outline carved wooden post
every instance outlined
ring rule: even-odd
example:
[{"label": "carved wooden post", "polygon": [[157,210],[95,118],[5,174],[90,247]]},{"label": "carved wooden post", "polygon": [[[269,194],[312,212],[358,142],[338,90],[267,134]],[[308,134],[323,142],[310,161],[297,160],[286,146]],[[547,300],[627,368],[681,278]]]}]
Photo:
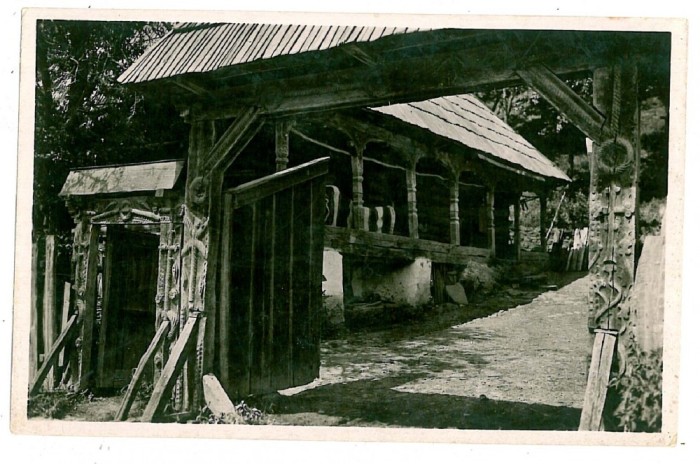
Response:
[{"label": "carved wooden post", "polygon": [[460,245],[460,229],[459,206],[459,172],[455,173],[452,173],[450,180],[450,205],[449,209],[450,221],[450,243],[453,245]]},{"label": "carved wooden post", "polygon": [[365,215],[363,205],[364,207],[363,192],[363,160],[364,144],[355,143],[355,154],[351,157],[352,179],[352,191],[354,228],[364,230],[364,219]]},{"label": "carved wooden post", "polygon": [[287,168],[289,160],[289,134],[291,127],[291,121],[277,121],[275,124],[275,153],[276,171],[280,171]]},{"label": "carved wooden post", "polygon": [[546,217],[547,201],[547,196],[544,192],[539,195],[540,214],[539,217],[539,230],[540,246],[542,251],[545,252],[547,251],[547,239],[546,235],[547,231]]},{"label": "carved wooden post", "polygon": [[90,225],[90,217],[86,214],[77,215],[74,241],[73,258],[75,262],[75,281],[76,305],[78,316],[78,322],[82,325],[79,337],[75,342],[78,349],[78,359],[71,360],[73,372],[72,383],[79,389],[84,389],[88,387],[94,376],[92,365],[93,334],[96,297],[96,280],[99,227]]},{"label": "carved wooden post", "polygon": [[627,324],[627,316],[618,313],[618,308],[627,298],[634,274],[636,234],[637,177],[639,168],[639,132],[637,90],[637,66],[628,64],[596,70],[594,74],[594,104],[609,115],[610,128],[612,135],[594,146],[590,167],[591,173],[589,216],[591,227],[589,236],[591,285],[589,295],[589,325],[594,328],[619,330]]},{"label": "carved wooden post", "polygon": [[419,224],[418,219],[417,196],[416,165],[417,160],[415,160],[410,163],[409,167],[406,171],[407,204],[409,237],[417,239],[419,236],[418,228]]},{"label": "carved wooden post", "polygon": [[514,246],[515,256],[516,262],[520,262],[521,258],[521,241],[520,218],[521,210],[520,199],[521,195],[519,192],[514,203]]},{"label": "carved wooden post", "polygon": [[492,185],[488,185],[486,193],[486,214],[487,236],[487,240],[490,258],[494,258],[496,254],[495,241],[496,243],[495,234],[495,220],[494,216],[495,212],[494,210],[495,198],[495,187]]},{"label": "carved wooden post", "polygon": [[181,284],[182,290],[181,300],[180,331],[192,313],[201,313],[194,351],[194,359],[190,359],[184,367],[184,373],[179,377],[175,387],[174,399],[177,406],[198,408],[201,402],[201,380],[204,373],[214,370],[216,353],[215,339],[217,314],[218,256],[220,244],[221,196],[225,171],[259,130],[263,122],[258,109],[248,108],[240,113],[235,120],[220,136],[216,134],[214,122],[209,120],[191,120],[186,197],[186,202],[183,213],[183,236]]},{"label": "carved wooden post", "polygon": [[626,348],[629,342],[629,309],[627,303],[634,276],[636,235],[637,180],[639,168],[639,127],[637,66],[631,63],[622,63],[611,68],[597,69],[594,73],[593,104],[607,115],[605,135],[595,143],[590,165],[591,175],[589,210],[590,281],[589,296],[589,327],[597,332],[579,430],[600,430],[602,426],[602,414],[608,387],[612,358],[616,343],[620,366],[626,366]]}]

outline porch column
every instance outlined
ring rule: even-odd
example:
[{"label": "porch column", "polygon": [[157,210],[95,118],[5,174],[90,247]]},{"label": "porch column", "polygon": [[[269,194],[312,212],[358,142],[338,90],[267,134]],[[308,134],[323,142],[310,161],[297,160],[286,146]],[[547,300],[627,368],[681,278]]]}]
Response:
[{"label": "porch column", "polygon": [[291,121],[277,121],[275,124],[275,155],[276,171],[278,172],[287,168],[289,160],[289,134],[291,126]]},{"label": "porch column", "polygon": [[416,165],[417,163],[411,162],[406,172],[407,205],[409,238],[419,238],[418,227],[419,225],[418,220],[417,197]]},{"label": "porch column", "polygon": [[494,215],[495,193],[495,189],[493,185],[488,185],[486,195],[486,213],[487,235],[487,240],[489,252],[489,256],[493,259],[496,255],[495,241],[495,220]]},{"label": "porch column", "polygon": [[366,225],[363,195],[363,157],[364,145],[355,144],[355,153],[351,157],[352,181],[353,220],[353,225],[355,229],[364,230],[368,230],[368,222]]},{"label": "porch column", "polygon": [[539,196],[540,213],[539,218],[539,230],[540,246],[543,252],[547,252],[547,230],[546,217],[547,201],[547,197],[546,193],[541,193]]},{"label": "porch column", "polygon": [[459,173],[452,175],[450,181],[450,205],[449,209],[450,219],[450,243],[453,245],[460,245],[460,229],[459,206]]},{"label": "porch column", "polygon": [[520,201],[521,195],[519,192],[514,203],[514,240],[515,256],[516,262],[520,262],[521,258],[521,237],[520,218],[521,208]]}]

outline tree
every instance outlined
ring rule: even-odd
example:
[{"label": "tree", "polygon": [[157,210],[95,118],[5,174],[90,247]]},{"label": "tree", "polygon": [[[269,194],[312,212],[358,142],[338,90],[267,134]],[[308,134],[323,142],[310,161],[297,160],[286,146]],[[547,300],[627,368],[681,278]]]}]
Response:
[{"label": "tree", "polygon": [[71,221],[58,194],[69,170],[76,167],[184,157],[187,137],[187,129],[168,102],[148,99],[141,93],[118,83],[116,78],[152,43],[171,29],[168,24],[136,22],[60,21],[40,20],[37,24],[35,106],[34,201],[33,220],[35,234],[50,233],[67,234],[71,226]]}]

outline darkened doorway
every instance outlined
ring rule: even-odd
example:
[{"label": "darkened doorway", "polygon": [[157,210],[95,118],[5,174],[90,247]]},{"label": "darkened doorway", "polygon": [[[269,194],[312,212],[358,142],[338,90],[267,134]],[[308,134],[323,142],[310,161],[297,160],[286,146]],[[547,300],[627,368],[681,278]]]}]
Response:
[{"label": "darkened doorway", "polygon": [[122,388],[129,383],[133,369],[137,366],[155,332],[155,301],[157,286],[159,236],[157,226],[108,226],[105,238],[104,257],[102,269],[103,295],[97,354],[97,387],[102,388]]}]

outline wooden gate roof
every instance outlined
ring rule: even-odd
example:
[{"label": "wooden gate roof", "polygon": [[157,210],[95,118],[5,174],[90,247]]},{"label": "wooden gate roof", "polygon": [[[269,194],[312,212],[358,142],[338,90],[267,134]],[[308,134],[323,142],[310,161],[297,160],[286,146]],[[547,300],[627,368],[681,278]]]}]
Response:
[{"label": "wooden gate roof", "polygon": [[120,76],[119,81],[123,83],[139,83],[186,74],[208,72],[223,68],[284,55],[294,55],[306,52],[325,50],[346,44],[369,42],[388,36],[416,32],[422,30],[415,28],[299,25],[224,23],[184,23],[179,25],[148,50]]},{"label": "wooden gate roof", "polygon": [[447,138],[472,148],[485,155],[486,161],[505,162],[507,166],[518,166],[531,173],[567,182],[571,179],[551,161],[497,116],[482,102],[472,95],[459,95],[433,99],[420,102],[392,105],[375,108],[371,110],[400,120],[413,126],[419,127],[439,136]]}]

